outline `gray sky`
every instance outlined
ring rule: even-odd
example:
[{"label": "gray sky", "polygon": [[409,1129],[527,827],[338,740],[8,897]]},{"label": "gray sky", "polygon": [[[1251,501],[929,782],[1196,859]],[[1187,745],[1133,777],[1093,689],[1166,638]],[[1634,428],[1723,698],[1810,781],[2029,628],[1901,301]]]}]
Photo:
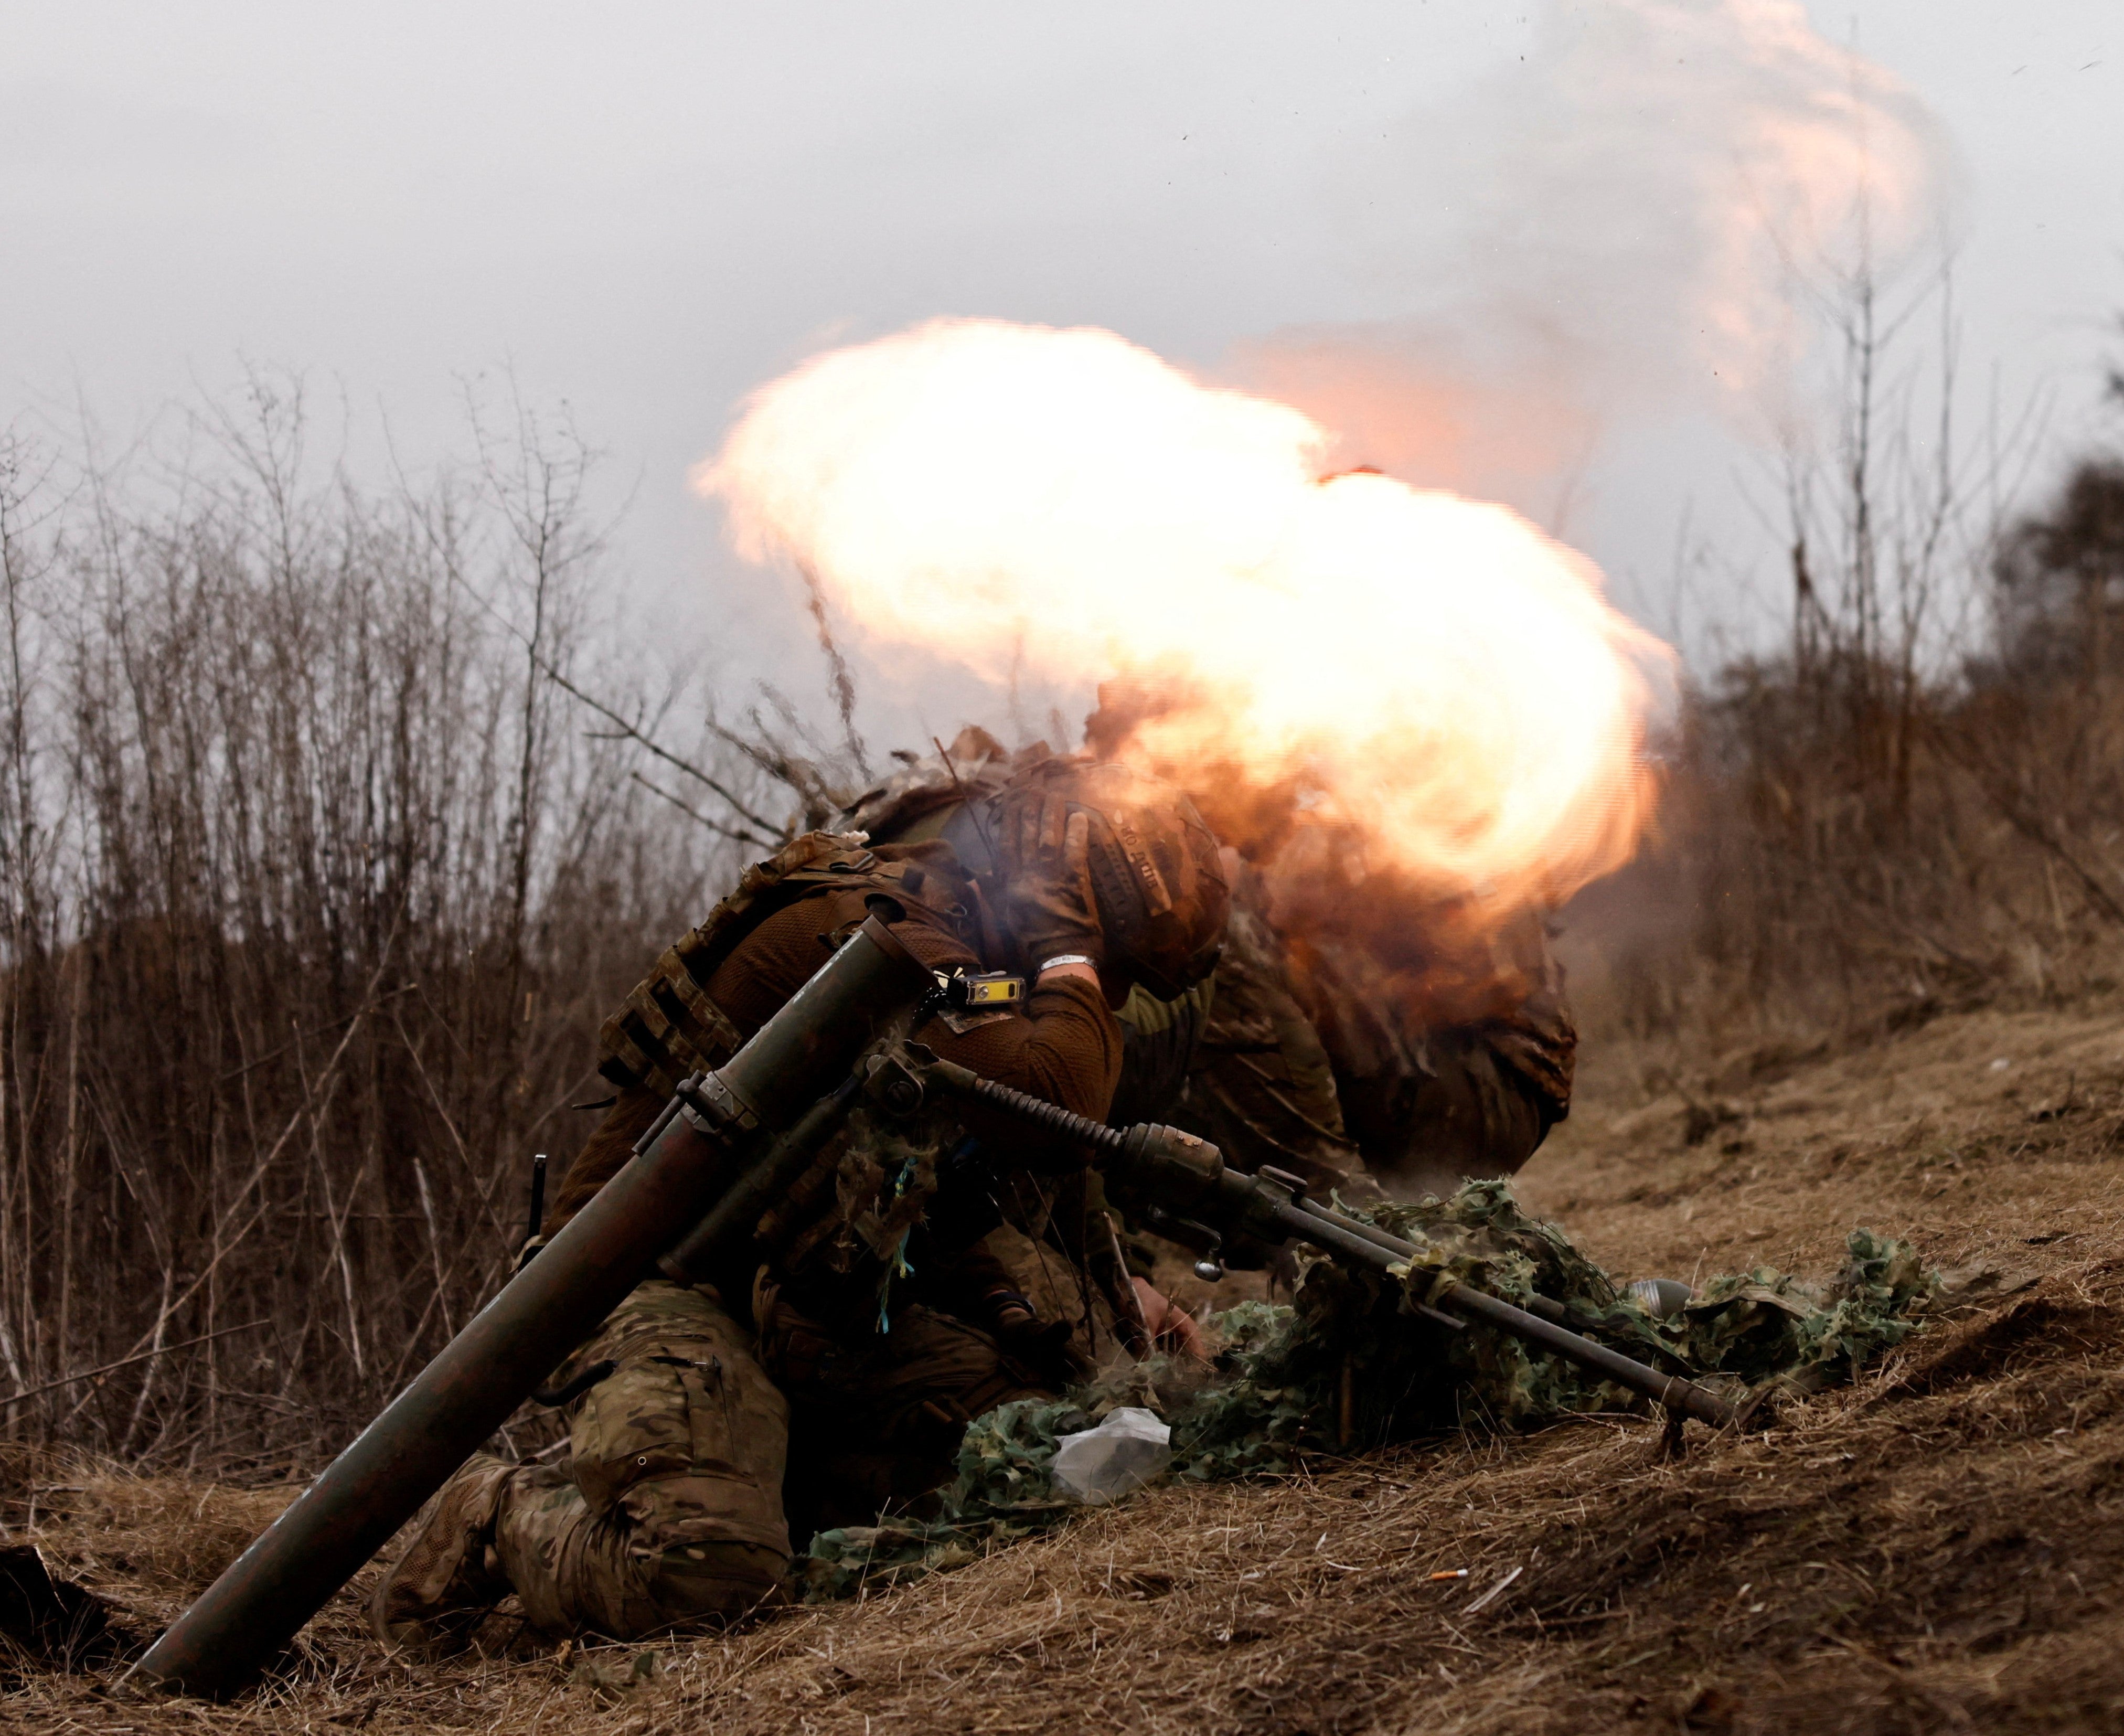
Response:
[{"label": "gray sky", "polygon": [[[1121,4],[425,5],[12,5],[0,11],[0,421],[69,421],[79,400],[120,438],[176,395],[227,388],[243,358],[297,368],[358,408],[355,465],[375,463],[378,412],[414,455],[463,449],[459,382],[508,366],[533,401],[565,400],[633,499],[621,550],[639,600],[684,602],[684,643],[713,642],[730,667],[782,666],[803,639],[776,581],[737,569],[684,475],[717,441],[744,392],[815,349],[947,313],[1107,326],[1185,365],[1233,378],[1295,331],[1395,332],[1412,317],[1477,318],[1491,294],[1482,261],[1539,260],[1542,305],[1595,332],[1628,324],[1672,271],[1652,243],[1633,256],[1608,242],[1668,198],[1690,143],[1655,101],[1579,108],[1586,66],[1558,55],[1562,35],[1602,23],[1603,4],[1505,7],[1491,0]],[[2094,425],[2095,373],[2124,297],[2124,9],[2113,0],[1864,0],[1807,9],[1817,28],[1896,77],[1938,126],[1971,378],[2009,404],[2046,389],[2056,445]],[[1598,446],[1518,485],[1515,503],[1559,522],[1656,628],[1673,623],[1672,557],[1683,514],[1722,554],[1684,628],[1747,627],[1745,568],[1772,595],[1774,557],[1736,497],[1734,477],[1760,473],[1749,410],[1674,389],[1604,413]],[[1658,73],[1657,29],[1609,52]],[[1713,0],[1656,0],[1680,18]]]}]

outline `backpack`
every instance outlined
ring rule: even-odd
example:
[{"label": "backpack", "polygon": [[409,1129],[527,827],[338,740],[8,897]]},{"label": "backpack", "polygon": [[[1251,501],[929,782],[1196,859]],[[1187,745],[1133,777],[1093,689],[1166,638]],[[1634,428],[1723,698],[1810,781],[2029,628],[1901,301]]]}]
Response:
[{"label": "backpack", "polygon": [[717,1066],[738,1048],[745,1036],[709,996],[707,986],[719,965],[768,917],[806,896],[867,885],[903,902],[914,902],[902,879],[909,863],[881,860],[868,849],[865,833],[815,831],[798,836],[770,858],[747,868],[733,892],[718,903],[705,920],[670,948],[600,1030],[599,1071],[621,1089],[641,1085],[668,1096],[688,1075]]}]

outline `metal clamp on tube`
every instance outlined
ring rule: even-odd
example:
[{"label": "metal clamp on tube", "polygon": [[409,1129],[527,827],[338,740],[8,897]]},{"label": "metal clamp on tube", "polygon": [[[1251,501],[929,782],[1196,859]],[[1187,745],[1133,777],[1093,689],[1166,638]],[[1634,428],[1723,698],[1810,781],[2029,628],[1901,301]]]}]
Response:
[{"label": "metal clamp on tube", "polygon": [[815,1155],[842,1126],[861,1091],[862,1080],[853,1073],[838,1089],[820,1099],[743,1175],[736,1179],[707,1215],[679,1244],[660,1258],[658,1269],[677,1283],[712,1282],[718,1265],[748,1242],[762,1216],[808,1167]]},{"label": "metal clamp on tube", "polygon": [[682,1082],[677,1094],[679,1112],[698,1132],[726,1141],[758,1130],[760,1118],[750,1104],[742,1100],[720,1072],[710,1072],[693,1081]]},{"label": "metal clamp on tube", "polygon": [[155,1684],[198,1693],[229,1692],[252,1681],[279,1650],[642,1280],[655,1274],[658,1256],[708,1211],[731,1177],[852,1070],[860,1050],[931,986],[928,974],[874,915],[720,1070],[703,1080],[653,1139],[565,1226],[265,1533],[166,1631],[134,1668]]}]

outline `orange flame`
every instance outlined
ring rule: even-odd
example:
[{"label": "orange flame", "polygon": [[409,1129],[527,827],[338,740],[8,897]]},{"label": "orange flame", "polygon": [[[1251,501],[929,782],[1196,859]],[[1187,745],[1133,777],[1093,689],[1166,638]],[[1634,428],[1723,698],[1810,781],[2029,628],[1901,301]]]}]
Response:
[{"label": "orange flame", "polygon": [[755,393],[719,455],[696,473],[696,487],[727,502],[736,546],[749,557],[793,557],[872,642],[956,662],[1000,685],[1017,661],[1062,681],[1116,674],[1177,695],[1135,736],[1131,750],[1210,794],[1281,789],[1310,823],[1360,839],[1366,866],[1495,920],[1530,905],[1553,903],[1627,860],[1652,810],[1655,790],[1642,750],[1671,662],[1668,649],[1609,606],[1595,567],[1509,510],[1365,473],[1321,477],[1328,433],[1290,407],[1197,382],[1111,332],[942,319],[879,341],[819,355]]}]

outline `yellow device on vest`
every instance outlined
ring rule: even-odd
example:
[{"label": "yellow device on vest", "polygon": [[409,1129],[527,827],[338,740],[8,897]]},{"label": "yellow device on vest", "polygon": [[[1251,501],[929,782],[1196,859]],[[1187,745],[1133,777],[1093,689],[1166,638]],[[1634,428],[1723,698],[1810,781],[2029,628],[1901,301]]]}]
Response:
[{"label": "yellow device on vest", "polygon": [[1024,1000],[1025,985],[1023,977],[1001,972],[967,973],[962,970],[950,974],[937,973],[938,996],[947,1006],[975,1011],[1010,1010]]}]

